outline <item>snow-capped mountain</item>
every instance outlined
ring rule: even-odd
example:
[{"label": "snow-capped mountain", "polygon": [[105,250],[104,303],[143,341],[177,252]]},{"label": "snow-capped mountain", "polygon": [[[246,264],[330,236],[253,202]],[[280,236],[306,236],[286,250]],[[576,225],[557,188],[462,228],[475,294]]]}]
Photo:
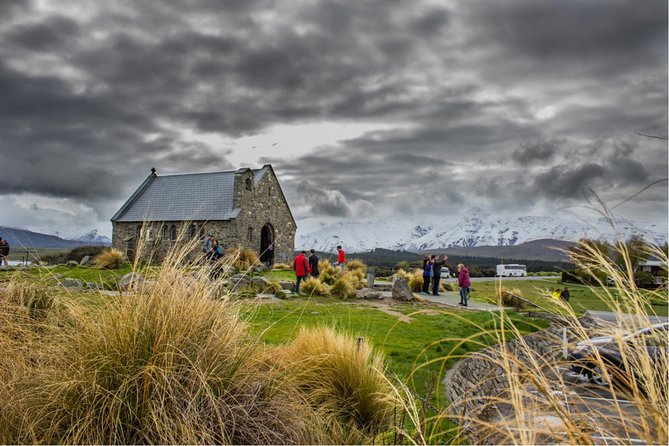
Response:
[{"label": "snow-capped mountain", "polygon": [[107,236],[99,234],[97,229],[93,229],[87,233],[78,237],[77,237],[72,240],[78,241],[96,244],[107,245],[111,245],[112,241]]},{"label": "snow-capped mountain", "polygon": [[633,235],[639,235],[647,240],[660,244],[667,240],[666,229],[620,218],[616,220],[616,232],[604,217],[594,216],[587,219],[567,213],[560,216],[542,217],[538,216],[506,217],[495,216],[478,208],[470,208],[460,216],[433,217],[424,219],[419,222],[406,218],[356,221],[337,219],[309,218],[298,220],[298,229],[296,237],[296,249],[313,248],[320,251],[331,252],[339,243],[350,252],[365,252],[377,248],[412,251],[433,250],[454,247],[491,246],[509,246],[540,239],[551,239],[574,241],[585,238],[614,240],[627,239]]}]

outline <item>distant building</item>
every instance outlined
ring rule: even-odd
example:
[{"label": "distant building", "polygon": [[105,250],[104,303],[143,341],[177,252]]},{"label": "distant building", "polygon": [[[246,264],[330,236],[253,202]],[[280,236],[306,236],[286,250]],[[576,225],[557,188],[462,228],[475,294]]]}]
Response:
[{"label": "distant building", "polygon": [[667,266],[666,262],[652,258],[639,262],[636,268],[636,272],[643,272],[651,274],[653,283],[655,285],[664,285],[666,288],[667,278]]},{"label": "distant building", "polygon": [[245,247],[255,250],[265,263],[288,262],[293,256],[296,224],[271,164],[258,169],[245,168],[234,171],[170,175],[158,176],[155,169],[151,169],[151,173],[111,219],[113,227],[112,246],[125,253],[130,260],[134,259],[141,239],[145,247],[140,254],[142,260],[161,261],[174,245],[181,234],[187,239],[203,240],[209,233],[218,239],[225,249],[232,247]]}]

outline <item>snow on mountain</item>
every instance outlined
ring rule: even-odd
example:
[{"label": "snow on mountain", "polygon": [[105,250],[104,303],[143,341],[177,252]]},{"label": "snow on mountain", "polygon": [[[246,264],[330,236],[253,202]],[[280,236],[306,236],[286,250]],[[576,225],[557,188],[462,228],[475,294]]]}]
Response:
[{"label": "snow on mountain", "polygon": [[[330,218],[308,218],[299,220],[296,238],[296,249],[314,249],[327,252],[333,251],[339,243],[349,252],[363,252],[378,248],[413,251],[444,249],[451,247],[496,246],[509,246],[545,238],[569,241],[575,241],[585,238],[616,240],[614,231],[606,218],[594,216],[587,219],[567,213],[559,217],[524,216],[520,217],[502,217],[493,215],[478,208],[469,208],[461,216],[431,217],[417,222],[408,218],[353,221]],[[615,220],[619,238],[626,239],[633,235],[639,235],[650,241],[661,244],[667,240],[666,228],[620,219]]]},{"label": "snow on mountain", "polygon": [[97,229],[93,229],[87,233],[78,237],[77,237],[72,240],[78,241],[96,244],[111,245],[112,241],[107,236],[99,234]]}]

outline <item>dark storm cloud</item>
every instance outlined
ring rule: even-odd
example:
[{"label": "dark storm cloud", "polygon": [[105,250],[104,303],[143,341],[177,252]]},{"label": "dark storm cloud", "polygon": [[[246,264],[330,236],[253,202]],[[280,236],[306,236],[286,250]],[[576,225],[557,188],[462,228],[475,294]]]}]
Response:
[{"label": "dark storm cloud", "polygon": [[512,154],[512,158],[520,164],[523,165],[527,165],[531,163],[548,161],[554,157],[564,142],[565,141],[551,140],[541,140],[533,142],[521,144]]},{"label": "dark storm cloud", "polygon": [[[415,212],[430,212],[493,196],[502,187],[533,189],[535,201],[569,199],[587,184],[614,185],[621,191],[654,179],[667,165],[666,148],[645,141],[613,150],[608,142],[596,150],[596,142],[659,126],[666,134],[666,3],[655,1],[467,1],[444,7],[396,0],[306,2],[183,0],[128,2],[69,4],[43,12],[38,3],[2,2],[0,85],[3,113],[0,144],[0,191],[27,192],[105,203],[126,196],[152,165],[165,172],[232,168],[225,148],[187,139],[183,133],[232,137],[252,135],[277,125],[329,122],[380,124],[378,129],[296,157],[288,151],[270,160],[282,176],[296,178],[286,186],[314,213],[356,217],[372,203],[395,209],[411,207]],[[440,182],[439,193],[427,195],[425,185]],[[554,108],[555,116],[544,113],[546,105]]]}]

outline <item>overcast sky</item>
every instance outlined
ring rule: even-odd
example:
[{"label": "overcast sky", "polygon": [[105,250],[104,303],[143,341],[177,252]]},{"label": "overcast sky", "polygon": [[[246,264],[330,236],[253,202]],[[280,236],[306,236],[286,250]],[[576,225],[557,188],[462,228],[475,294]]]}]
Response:
[{"label": "overcast sky", "polygon": [[0,224],[71,235],[97,228],[110,235],[109,219],[154,166],[159,173],[218,171],[272,163],[297,217],[332,216],[354,219],[380,216],[457,214],[472,204],[494,213],[536,215],[584,209],[584,190],[593,190],[611,207],[653,183],[646,191],[616,209],[621,215],[667,226],[667,178],[668,162],[667,142],[634,133],[667,137],[667,0],[633,0],[291,1],[252,0],[60,1],[2,0],[0,12]]}]

